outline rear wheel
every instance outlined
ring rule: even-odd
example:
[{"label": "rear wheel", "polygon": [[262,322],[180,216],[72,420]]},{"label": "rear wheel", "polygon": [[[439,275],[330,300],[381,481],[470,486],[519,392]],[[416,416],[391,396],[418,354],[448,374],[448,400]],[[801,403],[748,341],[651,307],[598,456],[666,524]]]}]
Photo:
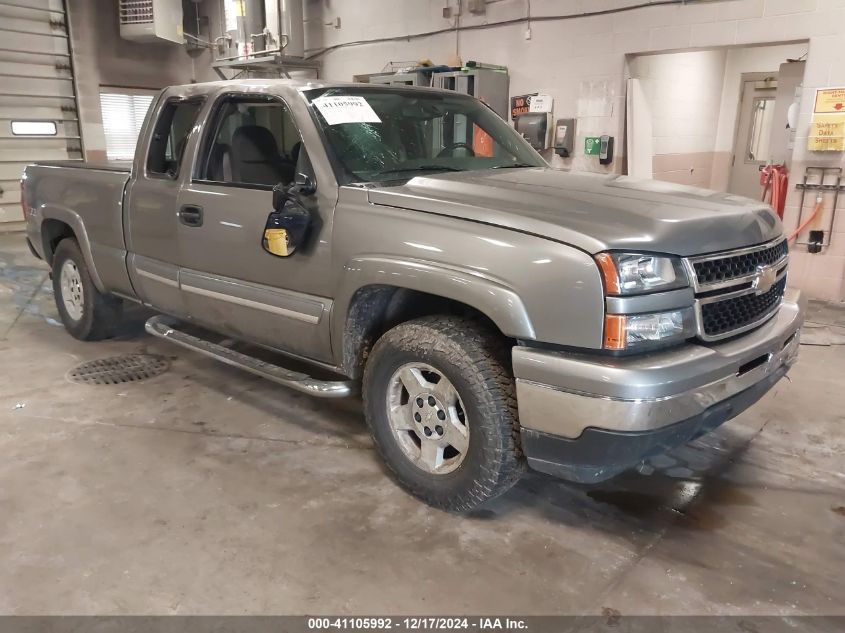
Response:
[{"label": "rear wheel", "polygon": [[520,452],[513,380],[509,370],[509,349],[489,327],[469,319],[446,316],[422,318],[399,325],[385,334],[375,345],[368,361],[364,377],[364,399],[367,420],[377,448],[392,475],[403,488],[432,506],[451,511],[469,511],[507,491],[524,471],[524,461]]},{"label": "rear wheel", "polygon": [[61,319],[67,331],[76,338],[82,340],[98,340],[111,337],[122,316],[122,300],[99,292],[93,282],[77,242],[72,238],[66,238],[60,242],[54,253],[52,279],[55,301]]}]

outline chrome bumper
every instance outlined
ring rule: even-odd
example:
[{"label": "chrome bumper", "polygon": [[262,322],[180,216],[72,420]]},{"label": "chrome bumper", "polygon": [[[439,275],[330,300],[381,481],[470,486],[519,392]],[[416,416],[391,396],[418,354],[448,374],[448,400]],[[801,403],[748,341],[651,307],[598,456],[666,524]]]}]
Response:
[{"label": "chrome bumper", "polygon": [[806,304],[799,291],[789,289],[777,315],[758,329],[725,343],[706,345],[691,344],[664,352],[637,357],[602,357],[568,354],[519,346],[512,349],[520,422],[523,429],[569,438],[577,438],[589,427],[625,432],[652,431],[700,415],[707,409],[748,389],[775,373],[786,369],[796,361],[799,347],[799,331],[804,319]]}]

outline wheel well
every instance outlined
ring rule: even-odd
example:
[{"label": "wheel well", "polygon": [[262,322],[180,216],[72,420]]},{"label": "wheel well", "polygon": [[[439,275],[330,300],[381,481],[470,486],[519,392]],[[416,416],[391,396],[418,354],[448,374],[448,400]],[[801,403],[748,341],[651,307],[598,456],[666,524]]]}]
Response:
[{"label": "wheel well", "polygon": [[60,220],[52,219],[45,219],[41,225],[41,234],[44,250],[44,259],[47,264],[52,265],[53,255],[59,243],[66,238],[76,238],[75,234],[72,228],[66,223]]},{"label": "wheel well", "polygon": [[386,285],[371,285],[359,289],[352,298],[347,314],[344,333],[343,366],[351,376],[356,377],[360,375],[372,346],[385,332],[399,324],[416,318],[437,314],[447,314],[472,318],[486,325],[506,339],[493,321],[482,312],[462,302],[429,293]]}]

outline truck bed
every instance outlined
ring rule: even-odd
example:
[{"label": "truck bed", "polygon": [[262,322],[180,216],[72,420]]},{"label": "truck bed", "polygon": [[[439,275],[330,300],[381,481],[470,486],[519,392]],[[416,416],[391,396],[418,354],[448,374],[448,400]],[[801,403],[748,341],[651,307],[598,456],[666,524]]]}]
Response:
[{"label": "truck bed", "polygon": [[27,205],[29,209],[27,230],[30,241],[42,257],[45,243],[42,231],[45,225],[49,231],[60,232],[62,223],[75,235],[83,251],[89,253],[90,263],[95,269],[104,288],[133,296],[125,262],[126,246],[123,228],[123,199],[125,186],[130,177],[130,164],[114,162],[50,161],[28,165],[25,171],[25,186]]}]

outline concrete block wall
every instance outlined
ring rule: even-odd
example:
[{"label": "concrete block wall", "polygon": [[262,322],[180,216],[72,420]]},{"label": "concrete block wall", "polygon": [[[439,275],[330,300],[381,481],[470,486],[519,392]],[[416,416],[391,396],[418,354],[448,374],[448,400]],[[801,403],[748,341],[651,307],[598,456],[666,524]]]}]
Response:
[{"label": "concrete block wall", "polygon": [[[787,229],[794,228],[797,218],[797,196],[793,186],[807,165],[845,165],[842,153],[824,155],[805,151],[815,88],[845,84],[845,0],[727,0],[659,6],[578,18],[581,13],[618,9],[635,4],[635,0],[530,0],[532,17],[569,15],[567,19],[533,22],[516,24],[455,32],[454,25],[475,27],[526,17],[527,0],[499,0],[489,3],[485,15],[473,16],[466,12],[457,19],[443,19],[443,5],[457,6],[456,0],[360,0],[347,3],[309,0],[306,5],[310,21],[306,46],[313,55],[323,47],[370,39],[395,38],[388,41],[338,48],[322,55],[324,77],[348,80],[355,74],[380,71],[387,62],[427,57],[441,64],[451,55],[509,66],[512,94],[543,91],[554,96],[556,117],[578,116],[577,155],[567,161],[553,157],[554,165],[601,172],[595,157],[583,157],[583,137],[609,133],[617,138],[617,158],[611,169],[621,173],[624,164],[625,82],[630,73],[626,63],[630,55],[714,47],[809,42],[800,120],[794,153],[790,190],[784,222]],[[840,212],[830,248],[815,256],[802,253],[799,246],[794,249],[791,283],[805,288],[814,296],[840,300],[845,298],[845,211]],[[421,38],[406,38],[410,34],[443,31]],[[340,17],[341,29],[325,25]]]}]

